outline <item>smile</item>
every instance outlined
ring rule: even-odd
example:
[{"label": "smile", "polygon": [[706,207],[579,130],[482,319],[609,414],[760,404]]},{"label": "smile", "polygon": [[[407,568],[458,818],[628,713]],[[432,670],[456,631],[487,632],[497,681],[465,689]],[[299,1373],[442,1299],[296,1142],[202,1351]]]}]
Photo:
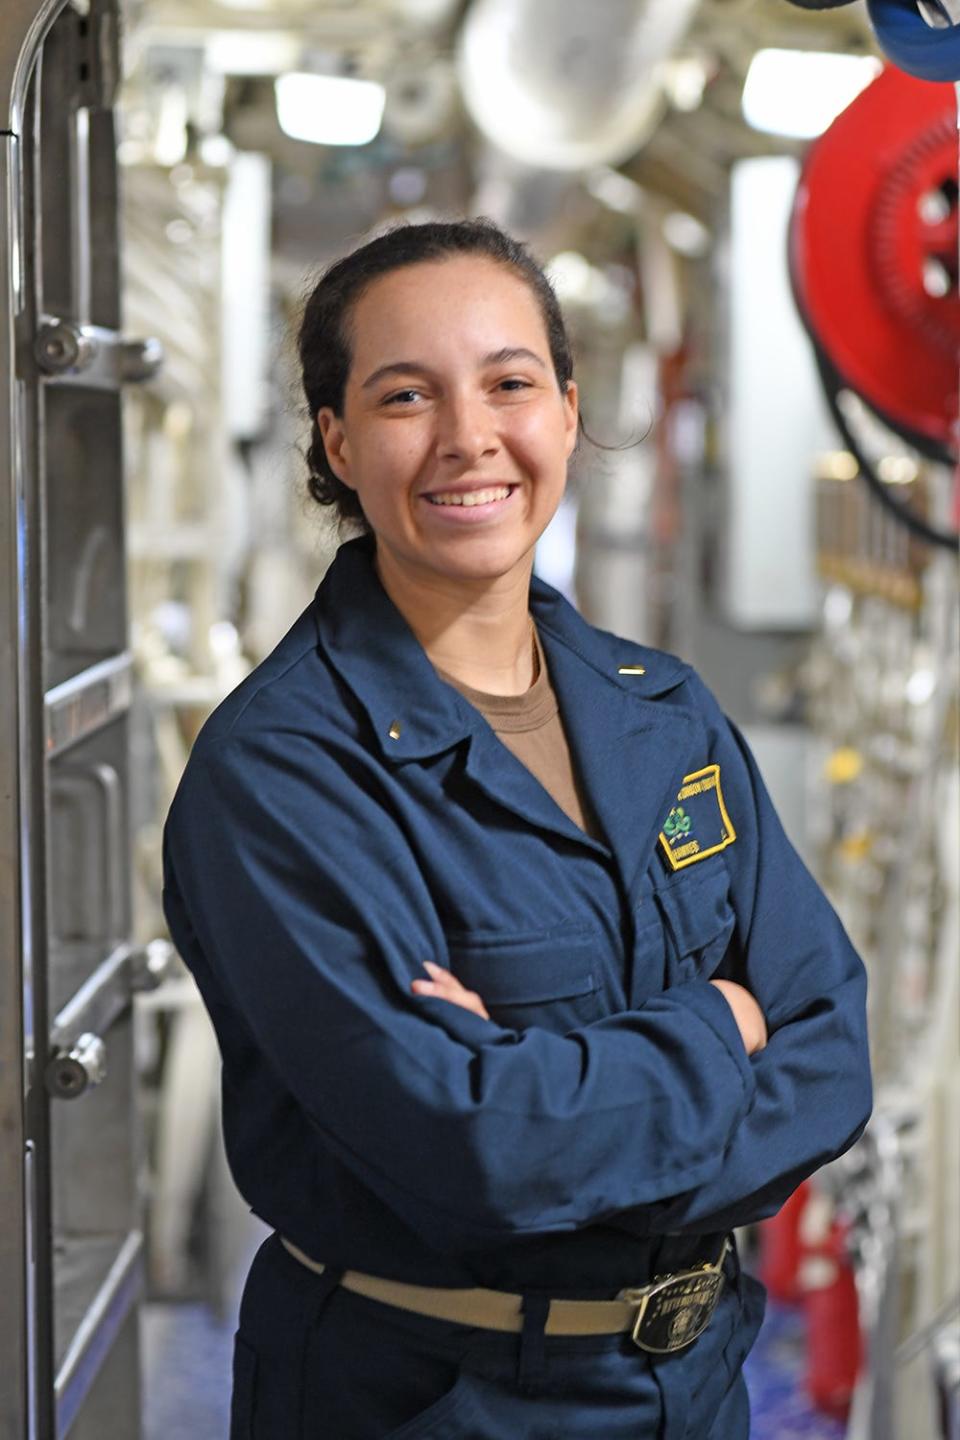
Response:
[{"label": "smile", "polygon": [[451,505],[462,506],[467,508],[494,503],[508,498],[513,487],[504,485],[459,494],[439,492],[425,496],[432,505]]}]

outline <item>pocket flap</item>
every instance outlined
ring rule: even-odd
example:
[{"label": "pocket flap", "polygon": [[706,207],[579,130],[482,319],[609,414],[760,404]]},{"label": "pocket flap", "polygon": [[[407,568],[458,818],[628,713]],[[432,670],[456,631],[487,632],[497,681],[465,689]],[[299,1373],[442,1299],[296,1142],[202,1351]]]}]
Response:
[{"label": "pocket flap", "polygon": [[563,933],[503,938],[460,937],[447,941],[452,971],[467,988],[475,990],[491,1005],[533,1004],[590,994],[599,988],[593,964],[597,941],[591,931],[578,934]]},{"label": "pocket flap", "polygon": [[700,866],[694,865],[682,872],[672,885],[667,885],[657,892],[656,898],[666,917],[679,955],[687,955],[703,949],[719,936],[731,933],[735,917],[729,899],[729,875],[723,860],[701,862],[703,873],[698,873]]}]

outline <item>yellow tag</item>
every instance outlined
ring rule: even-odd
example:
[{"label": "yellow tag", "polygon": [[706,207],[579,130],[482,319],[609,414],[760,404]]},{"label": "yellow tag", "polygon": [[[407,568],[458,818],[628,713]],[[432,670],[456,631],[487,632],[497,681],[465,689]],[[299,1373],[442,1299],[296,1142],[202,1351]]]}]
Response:
[{"label": "yellow tag", "polygon": [[842,785],[851,783],[858,778],[864,767],[863,754],[853,747],[843,746],[833,751],[826,763],[825,770],[827,778],[831,784]]},{"label": "yellow tag", "polygon": [[717,853],[736,840],[736,833],[725,806],[720,783],[720,766],[714,764],[686,776],[674,806],[669,813],[659,837],[666,859],[673,870],[678,870]]}]

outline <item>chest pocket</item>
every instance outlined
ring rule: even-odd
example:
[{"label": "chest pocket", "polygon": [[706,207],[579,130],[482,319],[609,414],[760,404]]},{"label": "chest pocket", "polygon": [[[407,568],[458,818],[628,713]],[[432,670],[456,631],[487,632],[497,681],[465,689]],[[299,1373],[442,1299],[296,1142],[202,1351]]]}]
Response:
[{"label": "chest pocket", "polygon": [[734,929],[735,917],[729,894],[729,874],[722,858],[718,856],[686,868],[676,875],[669,876],[650,896],[660,924],[649,928],[661,931],[663,951],[663,988],[697,978],[709,979],[723,960]]},{"label": "chest pocket", "polygon": [[448,935],[448,949],[452,971],[466,987],[479,993],[492,1019],[506,1028],[523,1029],[535,1026],[561,1034],[600,1019],[604,1012],[602,992],[596,960],[600,937],[589,927],[569,927],[524,935]]}]

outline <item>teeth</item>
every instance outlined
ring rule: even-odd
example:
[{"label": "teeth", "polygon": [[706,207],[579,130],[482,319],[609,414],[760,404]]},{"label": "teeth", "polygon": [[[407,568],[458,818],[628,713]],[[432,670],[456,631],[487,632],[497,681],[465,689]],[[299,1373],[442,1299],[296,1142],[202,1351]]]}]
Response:
[{"label": "teeth", "polygon": [[510,492],[509,486],[503,486],[462,494],[443,493],[427,496],[428,500],[433,504],[473,506],[507,498]]}]

